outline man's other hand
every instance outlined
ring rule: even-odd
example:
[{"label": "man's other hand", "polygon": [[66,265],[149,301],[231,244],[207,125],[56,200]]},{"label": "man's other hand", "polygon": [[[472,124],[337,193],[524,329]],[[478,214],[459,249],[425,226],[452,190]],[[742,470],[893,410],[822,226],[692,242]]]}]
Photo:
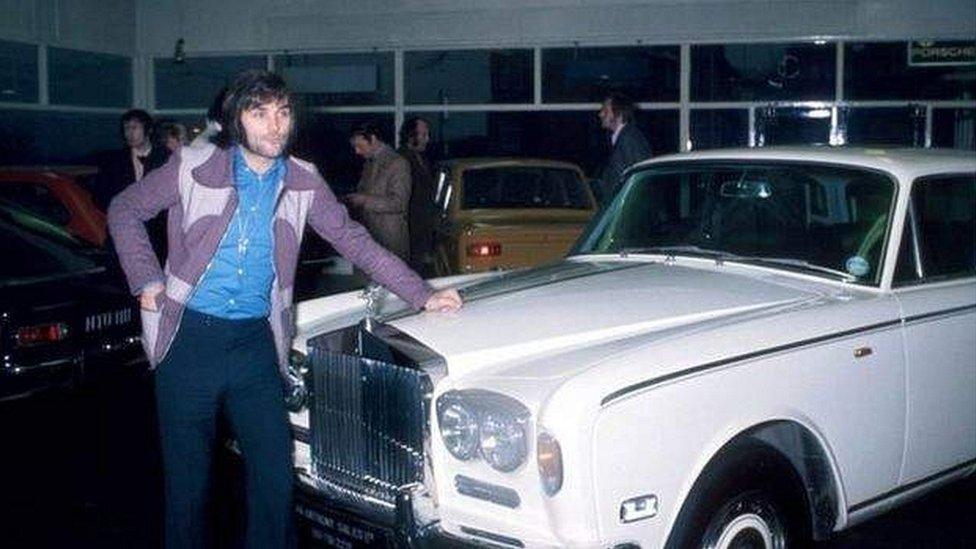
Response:
[{"label": "man's other hand", "polygon": [[141,309],[149,311],[157,311],[157,307],[156,298],[165,288],[163,284],[159,283],[154,283],[146,286],[141,293],[139,297],[140,305]]},{"label": "man's other hand", "polygon": [[343,201],[348,205],[355,208],[360,208],[364,206],[366,202],[366,196],[362,193],[355,192],[347,194],[343,197]]},{"label": "man's other hand", "polygon": [[430,296],[425,304],[424,310],[443,313],[450,312],[454,312],[460,309],[462,305],[462,299],[456,289],[450,288],[437,291]]}]

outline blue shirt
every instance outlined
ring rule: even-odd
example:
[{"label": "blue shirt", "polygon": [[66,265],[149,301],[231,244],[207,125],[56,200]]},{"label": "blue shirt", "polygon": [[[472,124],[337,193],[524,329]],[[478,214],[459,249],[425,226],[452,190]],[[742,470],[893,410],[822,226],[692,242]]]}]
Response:
[{"label": "blue shirt", "polygon": [[234,182],[238,196],[238,205],[215,255],[187,304],[189,308],[210,315],[232,319],[267,317],[270,311],[270,292],[274,277],[273,254],[273,219],[278,190],[283,179],[286,167],[282,159],[276,159],[273,164],[262,176],[247,167],[241,148],[236,147],[233,158]]}]

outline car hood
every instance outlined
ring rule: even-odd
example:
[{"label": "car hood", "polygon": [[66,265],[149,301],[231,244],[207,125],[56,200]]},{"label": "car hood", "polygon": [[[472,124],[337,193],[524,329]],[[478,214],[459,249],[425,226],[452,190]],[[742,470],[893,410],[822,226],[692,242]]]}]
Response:
[{"label": "car hood", "polygon": [[[776,275],[764,270],[699,259],[669,261],[576,259],[541,268],[509,274],[480,282],[464,289],[466,304],[460,312],[448,315],[426,313],[393,319],[389,322],[446,358],[451,378],[498,365],[531,363],[534,358],[666,332],[742,315],[754,316],[766,310],[790,308],[822,298],[830,289],[828,285]],[[517,375],[532,377],[532,370],[520,369]]]}]

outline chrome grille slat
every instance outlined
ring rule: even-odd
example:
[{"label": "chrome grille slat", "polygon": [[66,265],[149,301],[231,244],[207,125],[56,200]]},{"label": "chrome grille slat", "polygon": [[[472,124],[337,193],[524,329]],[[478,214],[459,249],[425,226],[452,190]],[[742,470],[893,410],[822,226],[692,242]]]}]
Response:
[{"label": "chrome grille slat", "polygon": [[423,371],[386,362],[321,349],[312,344],[309,355],[312,371],[312,387],[310,403],[310,440],[313,476],[335,486],[345,488],[348,492],[393,504],[400,487],[423,481],[424,466],[423,447],[425,423],[425,395],[430,384]]}]

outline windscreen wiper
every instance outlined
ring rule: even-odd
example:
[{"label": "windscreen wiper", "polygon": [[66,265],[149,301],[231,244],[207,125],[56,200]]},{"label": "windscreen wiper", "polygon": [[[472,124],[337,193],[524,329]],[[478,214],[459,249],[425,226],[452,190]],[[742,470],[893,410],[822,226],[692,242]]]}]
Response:
[{"label": "windscreen wiper", "polygon": [[830,274],[847,282],[857,281],[857,277],[847,272],[812,263],[806,260],[791,258],[784,258],[751,256],[749,257],[739,257],[731,258],[729,260],[746,263],[766,263],[778,265],[782,265],[823,273]]},{"label": "windscreen wiper", "polygon": [[655,254],[673,257],[679,255],[698,257],[713,258],[717,260],[729,260],[737,258],[738,256],[724,251],[707,249],[692,245],[676,245],[672,246],[629,247],[620,249],[617,253],[622,257],[632,254]]}]

